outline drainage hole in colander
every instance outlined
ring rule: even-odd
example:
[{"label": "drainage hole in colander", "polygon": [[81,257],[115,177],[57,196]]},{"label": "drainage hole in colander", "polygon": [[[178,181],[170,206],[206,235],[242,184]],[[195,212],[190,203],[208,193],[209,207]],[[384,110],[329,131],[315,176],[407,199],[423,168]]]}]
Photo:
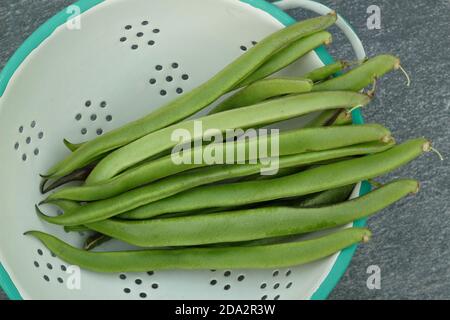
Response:
[{"label": "drainage hole in colander", "polygon": [[142,280],[140,279],[136,279],[135,282],[137,285],[141,285],[142,284]]},{"label": "drainage hole in colander", "polygon": [[189,79],[189,75],[187,74],[183,74],[182,76],[182,80],[188,80]]},{"label": "drainage hole in colander", "polygon": [[231,289],[231,286],[228,284],[224,286],[224,290],[227,291]]},{"label": "drainage hole in colander", "polygon": [[82,128],[81,130],[81,134],[84,135],[88,134],[86,133],[88,132],[86,128]]},{"label": "drainage hole in colander", "polygon": [[151,271],[147,272],[147,275],[152,276],[154,275],[154,271]]},{"label": "drainage hole in colander", "polygon": [[134,50],[138,49],[138,45],[136,44],[135,44],[131,46],[131,49]]},{"label": "drainage hole in colander", "polygon": [[153,78],[149,80],[149,83],[153,85],[154,84],[156,84],[156,79]]},{"label": "drainage hole in colander", "polygon": [[121,37],[120,40],[120,42],[124,42],[128,40],[127,39],[126,37]]},{"label": "drainage hole in colander", "polygon": [[107,102],[106,101],[102,101],[100,104],[100,107],[104,109],[105,108],[107,107]]},{"label": "drainage hole in colander", "polygon": [[167,91],[165,90],[161,90],[160,93],[161,96],[166,96],[167,95]]},{"label": "drainage hole in colander", "polygon": [[157,71],[162,71],[163,70],[163,66],[161,65],[156,65],[155,68]]},{"label": "drainage hole in colander", "polygon": [[137,37],[141,37],[145,34],[143,32],[139,32],[136,34]]},{"label": "drainage hole in colander", "polygon": [[127,288],[124,288],[123,292],[124,290],[124,293],[128,294],[131,293],[131,289]]},{"label": "drainage hole in colander", "polygon": [[252,45],[254,45],[254,46],[258,44],[258,42],[256,41],[252,41]]},{"label": "drainage hole in colander", "polygon": [[82,118],[82,114],[78,113],[80,114],[78,114],[75,116],[75,120],[80,121]]},{"label": "drainage hole in colander", "polygon": [[141,293],[139,294],[140,298],[144,299],[147,298],[147,294],[145,293]]},{"label": "drainage hole in colander", "polygon": [[22,160],[25,162],[27,160],[27,156],[24,152],[24,154],[22,154]]},{"label": "drainage hole in colander", "polygon": [[105,118],[107,122],[111,122],[113,118],[112,115],[107,115]]},{"label": "drainage hole in colander", "polygon": [[23,125],[22,127],[21,125],[19,128],[19,133],[23,133],[24,129]]},{"label": "drainage hole in colander", "polygon": [[44,275],[43,278],[45,281],[50,282],[50,278],[46,275]]},{"label": "drainage hole in colander", "polygon": [[35,262],[33,263],[36,268],[39,268],[39,263],[37,261],[33,261]]},{"label": "drainage hole in colander", "polygon": [[145,20],[144,21],[143,20],[141,24],[144,26],[149,24],[149,22]]},{"label": "drainage hole in colander", "polygon": [[225,271],[224,274],[225,277],[229,277],[231,275],[231,271]]},{"label": "drainage hole in colander", "polygon": [[148,45],[151,46],[155,45],[155,41],[154,40],[150,40],[149,42],[148,40]]},{"label": "drainage hole in colander", "polygon": [[127,30],[131,30],[132,28],[132,26],[130,25],[126,25],[125,28]]},{"label": "drainage hole in colander", "polygon": [[167,82],[172,82],[173,81],[173,77],[171,76],[167,76],[166,79]]},{"label": "drainage hole in colander", "polygon": [[213,286],[214,286],[218,283],[217,280],[214,279],[210,281],[210,285]]},{"label": "drainage hole in colander", "polygon": [[183,89],[181,88],[177,88],[176,91],[177,94],[182,94],[183,93]]},{"label": "drainage hole in colander", "polygon": [[276,290],[277,289],[280,287],[280,283],[276,283],[273,288]]},{"label": "drainage hole in colander", "polygon": [[90,107],[92,104],[93,103],[89,100],[85,102],[85,106],[88,107]]},{"label": "drainage hole in colander", "polygon": [[245,278],[245,276],[243,275],[241,275],[236,279],[240,282],[242,282]]},{"label": "drainage hole in colander", "polygon": [[153,28],[153,33],[157,34],[158,33],[160,32],[160,29],[156,29],[158,28],[154,29]]},{"label": "drainage hole in colander", "polygon": [[292,273],[291,269],[290,271],[289,269],[286,273],[286,277],[289,277]]},{"label": "drainage hole in colander", "polygon": [[273,272],[273,277],[277,277],[279,275],[279,271],[277,270]]},{"label": "drainage hole in colander", "polygon": [[42,139],[44,136],[44,131],[43,133],[42,131],[38,133],[38,139]]},{"label": "drainage hole in colander", "polygon": [[242,45],[241,47],[240,45],[240,49],[243,51],[247,51],[248,50],[246,46]]},{"label": "drainage hole in colander", "polygon": [[96,114],[92,114],[90,117],[91,121],[93,121],[97,120],[97,115]]},{"label": "drainage hole in colander", "polygon": [[40,249],[37,250],[38,255],[43,256],[43,251]]},{"label": "drainage hole in colander", "polygon": [[30,144],[32,140],[31,137],[27,137],[26,140],[26,144]]},{"label": "drainage hole in colander", "polygon": [[286,289],[288,289],[292,287],[293,283],[291,282],[290,282],[286,285]]},{"label": "drainage hole in colander", "polygon": [[60,267],[63,272],[66,272],[67,271],[67,267],[65,265],[61,265]]},{"label": "drainage hole in colander", "polygon": [[33,152],[35,156],[38,156],[40,152],[41,151],[37,148],[35,148]]},{"label": "drainage hole in colander", "polygon": [[159,288],[159,285],[157,283],[153,283],[151,287],[153,288],[151,289],[155,289],[155,290]]},{"label": "drainage hole in colander", "polygon": [[265,295],[261,297],[261,300],[267,300],[268,296],[266,295]]},{"label": "drainage hole in colander", "polygon": [[58,277],[57,280],[60,284],[63,284],[64,282],[64,280],[60,277]]},{"label": "drainage hole in colander", "polygon": [[265,289],[267,286],[267,284],[266,283],[262,283],[260,287],[261,289]]},{"label": "drainage hole in colander", "polygon": [[120,274],[119,277],[121,280],[126,280],[127,278],[125,274]]},{"label": "drainage hole in colander", "polygon": [[18,150],[20,145],[17,141],[14,145],[14,149],[17,150]]},{"label": "drainage hole in colander", "polygon": [[173,64],[172,62],[172,67],[173,69],[177,69],[179,66],[179,64],[175,62]]},{"label": "drainage hole in colander", "polygon": [[276,295],[274,298],[274,300],[279,300],[280,299],[280,295]]},{"label": "drainage hole in colander", "polygon": [[36,121],[33,120],[30,125],[31,128],[35,128],[36,125]]},{"label": "drainage hole in colander", "polygon": [[48,263],[46,264],[48,265],[46,265],[49,270],[52,270],[53,268],[52,264]]}]

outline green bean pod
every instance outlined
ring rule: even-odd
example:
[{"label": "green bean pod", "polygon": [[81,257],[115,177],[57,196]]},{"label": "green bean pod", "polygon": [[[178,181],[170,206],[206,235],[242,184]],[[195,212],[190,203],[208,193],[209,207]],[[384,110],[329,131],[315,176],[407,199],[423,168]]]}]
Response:
[{"label": "green bean pod", "polygon": [[[310,194],[354,183],[379,176],[389,172],[413,160],[430,147],[430,143],[424,139],[412,140],[383,152],[355,159],[325,165],[298,173],[293,175],[267,181],[257,181],[200,187],[151,203],[120,216],[127,219],[143,219],[169,213],[182,212],[207,208],[236,206]],[[65,215],[50,219],[56,221]]]},{"label": "green bean pod", "polygon": [[275,78],[271,79],[266,79],[255,82],[239,91],[221,103],[208,114],[213,114],[229,110],[251,105],[259,103],[270,98],[278,97],[289,94],[296,94],[309,92],[312,90],[313,84],[311,80],[298,78]]},{"label": "green bean pod", "polygon": [[32,231],[25,233],[38,239],[52,252],[69,264],[79,266],[84,269],[99,272],[146,272],[150,270],[185,269],[265,269],[280,268],[304,264],[324,258],[352,245],[361,242],[367,242],[371,235],[370,230],[357,228],[350,228],[314,239],[298,242],[266,246],[215,248],[191,248],[171,250],[160,249],[136,251],[108,252],[89,252],[75,248],[52,236],[38,231]]},{"label": "green bean pod", "polygon": [[342,71],[346,68],[348,64],[346,62],[342,61],[337,61],[337,62],[318,68],[308,73],[303,76],[304,78],[309,79],[314,82],[318,82],[326,80],[332,76]]},{"label": "green bean pod", "polygon": [[352,123],[352,118],[351,113],[344,109],[338,109],[334,110],[328,110],[323,112],[318,115],[308,123],[305,127],[308,128],[327,126],[333,125],[334,126],[344,125],[348,125]]},{"label": "green bean pod", "polygon": [[290,65],[306,54],[322,45],[331,43],[332,37],[330,33],[326,31],[321,31],[306,37],[298,40],[292,43],[275,54],[259,68],[240,83],[236,88],[244,87],[259,80],[263,79],[272,74]]},{"label": "green bean pod", "polygon": [[356,185],[352,184],[350,185],[344,186],[320,192],[304,199],[299,202],[296,206],[303,208],[311,208],[329,205],[333,205],[343,201],[347,200],[350,196]]},{"label": "green bean pod", "polygon": [[337,18],[336,13],[306,20],[285,28],[269,36],[261,41],[254,47],[242,55],[208,81],[191,91],[144,117],[86,143],[65,159],[54,166],[48,171],[46,178],[54,178],[63,176],[90,163],[98,156],[127,144],[148,134],[187,118],[207,106],[232,89],[240,82],[251,74],[282,48],[297,40],[325,29],[334,24]]},{"label": "green bean pod", "polygon": [[313,91],[321,91],[348,90],[357,92],[372,84],[374,80],[390,71],[400,68],[400,61],[397,57],[390,55],[380,55],[366,61],[357,67],[338,77],[314,85]]},{"label": "green bean pod", "polygon": [[[85,182],[89,184],[97,183],[111,178],[130,167],[158,153],[176,146],[177,142],[172,140],[172,135],[175,130],[182,130],[190,135],[192,141],[210,138],[219,131],[224,132],[230,129],[238,128],[242,129],[285,120],[300,116],[311,112],[346,107],[364,106],[370,102],[370,97],[357,93],[341,91],[337,92],[331,92],[309,93],[273,100],[255,105],[227,111],[197,119],[180,123],[163,129],[143,137],[113,152],[100,161]],[[203,130],[195,130],[196,124],[201,123]]]},{"label": "green bean pod", "polygon": [[418,191],[418,182],[413,180],[399,180],[353,200],[331,206],[316,208],[268,207],[239,211],[221,212],[205,215],[200,215],[163,219],[154,219],[139,221],[128,221],[113,219],[88,224],[89,228],[116,239],[141,247],[190,246],[217,243],[236,242],[291,235],[297,235],[337,227],[371,215],[383,209],[401,199],[407,195]]},{"label": "green bean pod", "polygon": [[[106,199],[137,187],[145,185],[157,180],[192,169],[208,166],[204,161],[198,162],[192,161],[190,163],[175,165],[172,158],[168,156],[142,165],[127,171],[105,182],[95,184],[64,188],[49,196],[47,200],[62,199],[85,201],[90,201]],[[385,128],[378,125],[364,125],[360,126],[350,126],[346,128],[327,128],[299,129],[281,133],[278,138],[279,144],[278,156],[283,156],[338,148],[373,141],[390,141],[390,132]],[[237,163],[238,150],[244,150],[249,160],[259,160],[254,163],[262,160],[260,156],[249,152],[251,150],[257,150],[258,143],[266,141],[271,149],[271,138],[267,136],[262,136],[258,139],[244,140],[237,142],[229,142],[217,145],[217,150],[222,150],[224,160],[228,158],[229,151],[233,156],[233,163]],[[204,147],[187,150],[186,157],[192,159],[203,155]],[[230,150],[230,144],[234,151]],[[229,163],[227,160],[222,163]]]}]

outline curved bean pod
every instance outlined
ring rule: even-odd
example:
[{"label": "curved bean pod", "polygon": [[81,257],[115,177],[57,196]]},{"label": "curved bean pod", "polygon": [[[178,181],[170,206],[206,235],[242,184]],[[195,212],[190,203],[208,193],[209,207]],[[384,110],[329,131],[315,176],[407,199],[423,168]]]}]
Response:
[{"label": "curved bean pod", "polygon": [[[64,199],[84,201],[90,201],[106,199],[137,187],[145,185],[157,180],[195,168],[209,166],[206,162],[195,163],[175,165],[169,156],[149,162],[127,171],[105,182],[96,184],[65,188],[51,195],[46,199]],[[385,128],[378,125],[362,125],[360,126],[350,126],[346,128],[325,128],[301,129],[280,133],[279,138],[279,156],[283,156],[338,148],[373,141],[390,141],[390,132]],[[250,154],[249,149],[256,150],[258,142],[266,141],[269,146],[271,142],[266,136],[248,140],[243,140],[218,145],[222,151],[225,160],[232,144],[235,163],[238,150],[245,150],[245,154],[249,154],[249,160],[255,160],[254,156],[260,158],[258,154]],[[190,159],[195,159],[198,154],[201,159],[205,148],[195,148],[187,151],[186,156]]]},{"label": "curved bean pod", "polygon": [[265,63],[239,84],[236,88],[244,87],[259,80],[263,79],[272,74],[284,68],[293,63],[306,54],[322,45],[331,43],[332,37],[330,33],[326,31],[321,31],[306,37],[298,40],[292,43],[275,54]]},{"label": "curved bean pod", "polygon": [[398,69],[400,66],[400,61],[397,57],[390,55],[380,55],[366,61],[357,67],[338,77],[314,85],[313,91],[321,91],[348,90],[357,92],[363,89],[367,86],[373,83],[374,79],[380,77],[390,71]]},{"label": "curved bean pod", "polygon": [[407,195],[418,191],[418,182],[414,180],[400,180],[384,186],[359,198],[332,206],[316,208],[268,207],[239,211],[221,212],[205,215],[199,215],[176,218],[143,220],[144,221],[126,221],[115,219],[111,219],[87,225],[90,229],[136,246],[145,247],[190,246],[217,243],[227,243],[307,233],[337,227],[373,214],[383,209],[401,199]]},{"label": "curved bean pod", "polygon": [[303,76],[304,78],[312,80],[313,82],[317,82],[325,80],[339,72],[345,69],[348,65],[346,62],[342,61],[337,61],[337,62],[318,68],[308,73]]},{"label": "curved bean pod", "polygon": [[[430,144],[426,139],[416,139],[394,147],[386,151],[372,155],[322,166],[301,172],[297,174],[268,181],[256,181],[204,187],[200,187],[154,202],[127,213],[121,216],[128,219],[144,219],[168,213],[182,212],[207,208],[234,206],[244,205],[272,200],[309,194],[354,183],[379,176],[389,172],[413,160],[425,151],[429,150]],[[63,217],[63,215],[55,219]]]},{"label": "curved bean pod", "polygon": [[231,89],[257,69],[269,58],[282,48],[299,39],[310,35],[327,28],[334,24],[337,17],[335,12],[328,15],[306,20],[285,28],[269,36],[260,42],[253,48],[241,56],[208,81],[190,92],[183,95],[168,104],[146,116],[84,144],[72,154],[51,168],[46,175],[47,178],[54,178],[63,176],[90,163],[97,156],[127,144],[146,135],[184,119],[194,114],[213,102]]},{"label": "curved bean pod", "polygon": [[289,94],[295,94],[309,92],[312,90],[313,84],[311,80],[298,78],[275,78],[271,79],[266,79],[258,81],[244,88],[214,108],[209,114],[213,114],[229,110],[251,105],[255,104],[268,99]]},{"label": "curved bean pod", "polygon": [[304,241],[278,245],[246,247],[212,248],[192,248],[172,250],[155,250],[108,252],[89,252],[75,248],[50,235],[37,231],[32,231],[25,233],[38,239],[52,252],[69,264],[79,266],[84,269],[99,272],[145,272],[149,270],[188,269],[253,269],[280,268],[308,263],[331,255],[356,243],[369,241],[371,234],[369,230],[357,228],[349,228],[322,237]]},{"label": "curved bean pod", "polygon": [[[190,133],[191,140],[199,140],[210,137],[218,131],[224,132],[229,129],[238,128],[249,128],[263,124],[267,124],[285,120],[303,115],[311,112],[346,107],[364,106],[370,102],[370,97],[357,93],[340,91],[338,92],[331,92],[309,93],[273,100],[252,106],[223,112],[198,119],[184,122],[165,128],[141,138],[113,152],[100,161],[85,182],[89,184],[95,183],[109,179],[133,165],[142,161],[162,151],[167,150],[177,145],[171,138],[174,130],[183,130]],[[200,121],[204,130],[195,130],[195,121]]]}]

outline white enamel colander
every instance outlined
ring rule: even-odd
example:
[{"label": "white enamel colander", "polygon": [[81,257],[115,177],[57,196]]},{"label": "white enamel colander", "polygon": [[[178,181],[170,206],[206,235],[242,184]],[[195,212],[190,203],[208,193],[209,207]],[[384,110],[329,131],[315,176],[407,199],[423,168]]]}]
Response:
[{"label": "white enamel colander", "polygon": [[[55,16],[35,32],[12,57],[0,75],[0,182],[0,284],[11,299],[236,299],[324,299],[338,281],[349,263],[355,247],[316,262],[301,266],[277,270],[159,271],[146,273],[102,274],[82,270],[80,274],[80,288],[69,286],[71,269],[34,239],[22,235],[27,230],[41,230],[55,235],[75,245],[80,245],[86,235],[65,233],[61,228],[40,221],[34,211],[34,205],[43,199],[39,189],[40,175],[69,153],[62,144],[63,137],[75,142],[91,139],[146,114],[207,80],[260,39],[295,21],[282,10],[297,7],[324,15],[331,10],[313,1],[290,0],[270,4],[262,0],[83,0]],[[323,47],[303,58],[283,72],[299,76],[332,60]],[[359,59],[365,56],[361,42],[340,16],[337,24],[349,38]],[[123,245],[112,241],[101,248],[108,250],[123,249]],[[355,188],[354,197],[365,190],[364,184]],[[362,121],[357,111],[355,121]]]}]

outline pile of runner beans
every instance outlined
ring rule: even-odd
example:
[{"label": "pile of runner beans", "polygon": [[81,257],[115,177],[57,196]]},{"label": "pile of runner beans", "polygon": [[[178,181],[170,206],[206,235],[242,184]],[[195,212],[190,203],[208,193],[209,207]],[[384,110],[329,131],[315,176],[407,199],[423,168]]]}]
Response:
[{"label": "pile of runner beans", "polygon": [[[368,105],[373,96],[376,79],[393,70],[401,69],[399,58],[389,55],[382,55],[355,63],[337,62],[315,70],[303,76],[278,78],[268,77],[320,46],[331,42],[331,35],[325,30],[336,22],[336,13],[299,22],[268,36],[205,83],[148,115],[93,140],[80,144],[64,143],[73,152],[43,175],[42,193],[57,189],[37,206],[38,215],[46,222],[63,226],[67,232],[92,231],[83,249],[74,248],[51,235],[36,231],[26,232],[41,241],[55,254],[68,263],[99,272],[136,272],[165,269],[277,268],[303,264],[329,256],[351,245],[369,240],[371,232],[364,228],[336,228],[376,213],[404,197],[418,192],[420,184],[416,180],[403,179],[379,186],[368,194],[348,200],[357,183],[364,180],[370,180],[394,170],[432,149],[430,142],[423,138],[414,139],[397,145],[388,129],[378,124],[352,125],[351,113],[354,109]],[[271,124],[314,113],[318,114],[307,126],[279,133],[279,172],[272,176],[261,176],[264,159],[246,163],[209,165],[205,163],[174,164],[170,151],[177,145],[170,137],[175,130],[183,129],[191,133],[192,141],[208,139],[208,128],[221,132],[231,129],[261,128]],[[257,138],[270,140],[270,136],[212,142],[225,154],[231,150],[248,150]],[[196,120],[202,122],[203,130],[199,135],[194,129],[194,120],[185,120],[228,93],[232,93],[208,114]],[[112,239],[119,240],[140,248],[132,251],[103,252],[98,246]],[[56,205],[64,213],[56,216],[45,216],[40,207],[45,204]],[[184,156],[194,158],[212,145],[201,145],[184,151]],[[330,228],[325,236],[314,236],[302,241],[301,235]],[[83,181],[80,185],[66,186],[66,182]]]}]

